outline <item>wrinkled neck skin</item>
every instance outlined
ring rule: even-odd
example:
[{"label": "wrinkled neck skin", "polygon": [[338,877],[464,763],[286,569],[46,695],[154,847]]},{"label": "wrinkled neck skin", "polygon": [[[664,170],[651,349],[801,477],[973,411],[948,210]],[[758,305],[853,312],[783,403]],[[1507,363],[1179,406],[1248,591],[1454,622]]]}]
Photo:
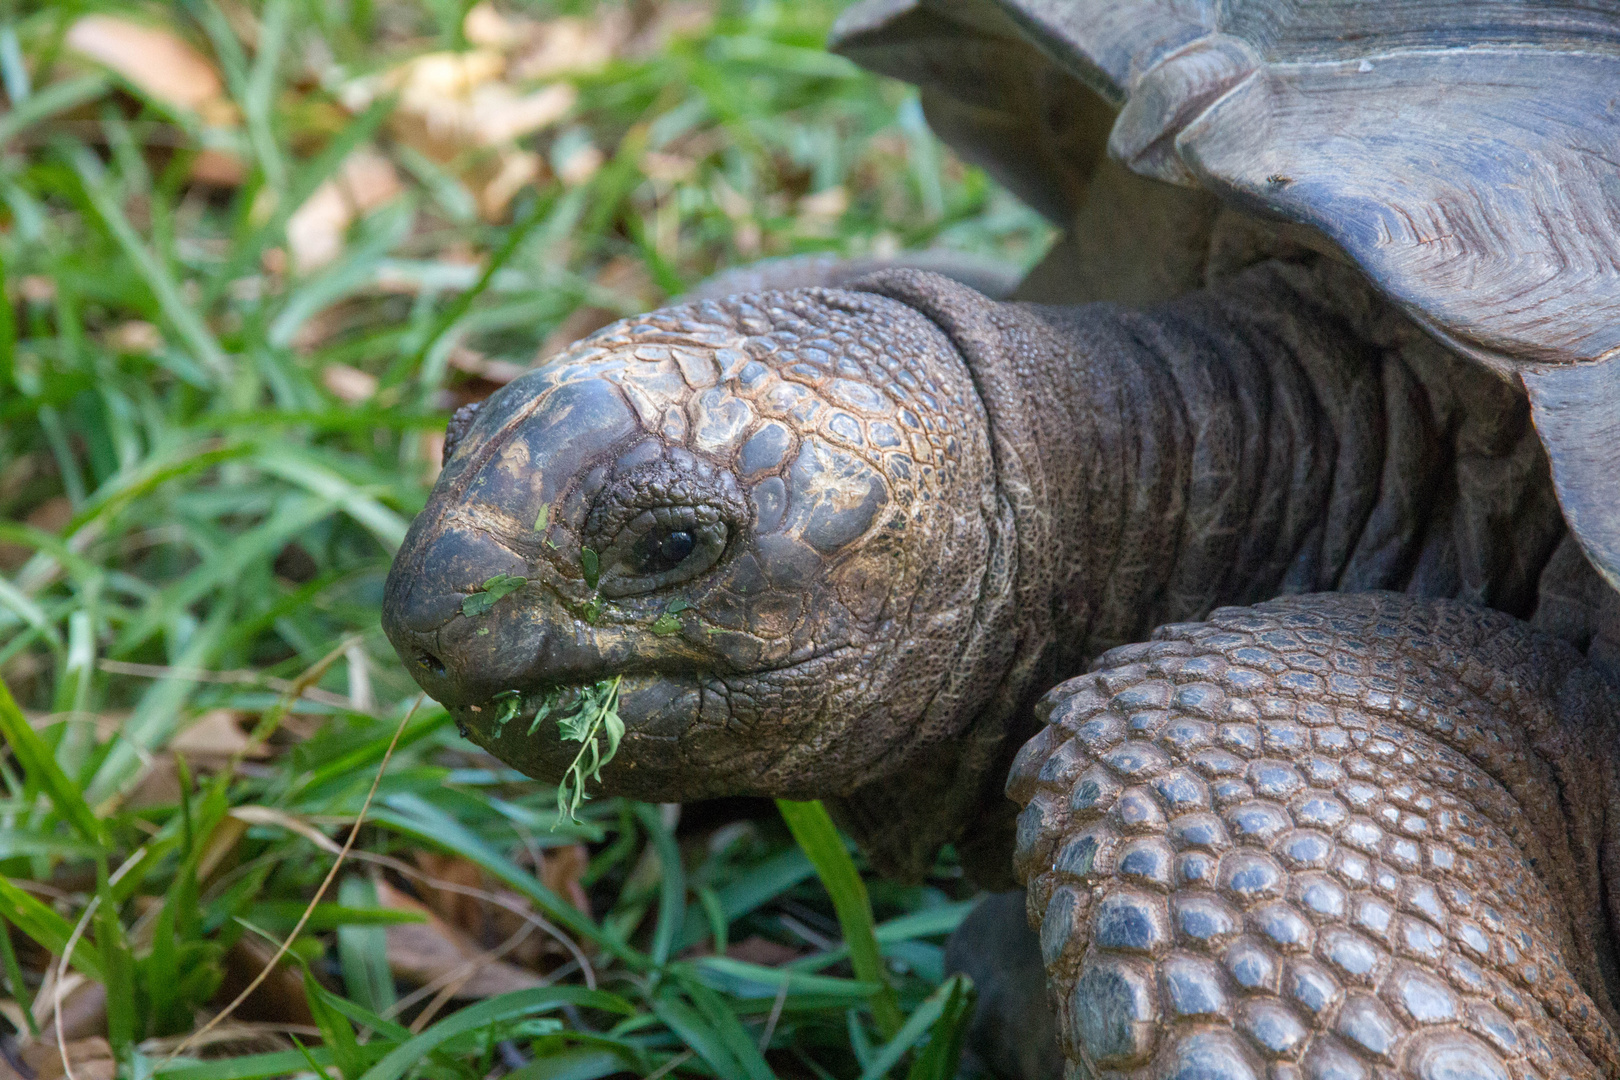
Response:
[{"label": "wrinkled neck skin", "polygon": [[[1000,501],[1012,520],[1005,602],[985,606],[1015,645],[1000,671],[977,669],[975,677],[998,685],[957,743],[926,748],[893,780],[871,784],[836,804],[843,822],[888,871],[920,877],[940,842],[954,841],[970,874],[987,885],[1007,883],[1013,816],[1001,787],[1013,754],[1033,730],[1032,701],[1109,648],[1144,639],[1159,625],[1203,618],[1214,607],[1309,591],[1390,589],[1468,599],[1527,617],[1539,574],[1563,530],[1529,424],[1493,436],[1509,449],[1491,460],[1522,460],[1515,473],[1488,481],[1495,507],[1516,526],[1474,522],[1468,511],[1477,494],[1458,488],[1456,439],[1440,430],[1430,393],[1387,342],[1371,344],[1346,305],[1288,267],[1271,264],[1146,312],[1097,303],[1073,309],[993,302],[942,278],[903,271],[874,276],[852,286],[902,301],[940,325],[967,363],[988,418]],[[1493,398],[1474,412],[1514,412]]]}]

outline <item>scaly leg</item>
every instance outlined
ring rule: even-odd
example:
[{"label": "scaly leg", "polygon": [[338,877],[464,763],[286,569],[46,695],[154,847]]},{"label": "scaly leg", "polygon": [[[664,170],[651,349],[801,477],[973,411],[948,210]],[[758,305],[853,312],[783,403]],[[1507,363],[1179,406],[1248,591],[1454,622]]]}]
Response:
[{"label": "scaly leg", "polygon": [[1040,711],[1047,725],[1021,752],[1008,785],[1022,812],[1017,859],[1059,1007],[1061,1038],[1072,1076],[1435,1080],[1620,1075],[1611,990],[1615,968],[1607,911],[1612,906],[1615,698],[1574,650],[1494,611],[1391,594],[1325,594],[1215,611],[1206,622],[1162,627],[1150,642],[1117,649],[1048,695]]}]

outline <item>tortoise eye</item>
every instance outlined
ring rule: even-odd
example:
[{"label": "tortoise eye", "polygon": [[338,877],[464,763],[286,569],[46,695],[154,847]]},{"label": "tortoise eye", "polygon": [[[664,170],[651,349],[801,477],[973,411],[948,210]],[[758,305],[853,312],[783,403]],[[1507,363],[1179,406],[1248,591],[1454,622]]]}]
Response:
[{"label": "tortoise eye", "polygon": [[626,525],[601,558],[600,590],[604,596],[626,596],[646,593],[690,580],[712,567],[724,553],[729,533],[727,526],[711,508],[663,507],[644,512]]},{"label": "tortoise eye", "polygon": [[645,536],[635,545],[633,552],[641,573],[660,574],[673,570],[689,557],[698,543],[690,530],[682,529],[673,531],[658,530]]}]

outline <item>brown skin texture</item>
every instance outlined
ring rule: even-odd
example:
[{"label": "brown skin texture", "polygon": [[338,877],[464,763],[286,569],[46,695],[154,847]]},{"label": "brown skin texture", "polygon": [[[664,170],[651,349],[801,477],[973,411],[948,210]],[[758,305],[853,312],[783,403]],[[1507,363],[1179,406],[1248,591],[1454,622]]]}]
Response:
[{"label": "brown skin texture", "polygon": [[1020,751],[1007,790],[1024,808],[1016,854],[1058,1009],[1064,1055],[1096,1076],[1162,1077],[1198,1061],[1210,1076],[1244,1077],[1299,1066],[1306,1077],[1392,1075],[1405,1078],[1617,1075],[1620,1059],[1611,997],[1617,985],[1612,917],[1616,898],[1615,742],[1620,720],[1615,694],[1573,648],[1503,614],[1464,604],[1379,593],[1315,595],[1214,612],[1207,622],[1173,625],[1098,659],[1098,670],[1055,687],[1037,709],[1047,726]]},{"label": "brown skin texture", "polygon": [[[1211,952],[1170,963],[1168,901],[1204,886],[1103,860],[1069,872],[1054,851],[1091,821],[1070,767],[1085,739],[1054,742],[1050,707],[1094,657],[1159,633],[1197,636],[1224,663],[1248,639],[1189,626],[1218,607],[1323,590],[1398,590],[1411,598],[1311,597],[1254,619],[1327,618],[1310,657],[1283,652],[1261,674],[1305,711],[1321,698],[1286,672],[1339,671],[1335,692],[1378,693],[1383,669],[1363,662],[1392,620],[1425,643],[1389,655],[1485,695],[1481,723],[1507,746],[1525,723],[1532,743],[1446,775],[1507,791],[1461,825],[1459,839],[1535,865],[1515,884],[1541,974],[1527,976],[1498,948],[1502,977],[1561,989],[1522,1015],[1524,1039],[1545,1038],[1571,1070],[1614,1067],[1604,975],[1614,968],[1598,882],[1609,777],[1592,771],[1605,743],[1570,736],[1574,717],[1613,727],[1580,656],[1514,620],[1532,617],[1598,655],[1607,593],[1570,547],[1522,398],[1443,351],[1335,265],[1268,263],[1149,311],[997,303],[935,274],[892,270],[837,288],[765,293],[668,308],[606,329],[453,422],[444,475],[401,549],[388,582],[383,624],[415,676],[481,746],[530,775],[555,782],[579,747],[533,716],[549,695],[619,678],[626,736],[600,790],[662,801],[744,794],[825,799],[881,870],[915,879],[948,842],[982,884],[1029,881],[1069,1061],[1106,1074],[1216,1061],[1231,1076],[1261,1076],[1268,1055],[1316,1069],[1350,1061],[1433,1080],[1447,1061],[1475,1067],[1490,1024],[1428,1032],[1405,996],[1408,978],[1472,978],[1399,943],[1371,983],[1389,1017],[1337,986],[1314,1012],[1279,981],[1240,987]],[[1285,941],[1289,919],[1253,905],[1231,916],[1309,982],[1303,954],[1332,935]],[[1373,714],[1341,721],[1350,743],[1315,747],[1343,771]],[[1164,874],[1198,844],[1165,832],[1154,849]],[[1147,795],[1105,809],[1163,823],[1170,812]],[[1178,681],[1114,652],[1100,662],[1138,680]],[[468,599],[497,574],[525,581],[492,603]],[[1384,891],[1390,904],[1435,874],[1403,870]],[[1317,768],[1308,738],[1279,753],[1289,768]],[[1243,828],[1241,779],[1217,809]],[[1271,884],[1285,892],[1309,877],[1296,859]],[[1205,1015],[1175,994],[1224,993]],[[1015,1013],[1037,1007],[1012,981],[1004,1000]],[[1433,698],[1425,735],[1456,697]],[[1144,744],[1172,736],[1145,719]],[[1294,811],[1279,795],[1261,817]],[[1021,1031],[1015,1014],[991,1026]]]},{"label": "brown skin texture", "polygon": [[[1012,811],[998,791],[1013,752],[1034,729],[1029,704],[1096,654],[1217,606],[1321,588],[1398,588],[1425,595],[1458,595],[1528,615],[1538,575],[1563,531],[1534,436],[1507,391],[1379,338],[1378,309],[1341,276],[1273,263],[1149,312],[995,303],[941,276],[907,270],[875,275],[849,291],[812,289],[698,303],[620,322],[524,377],[454,424],[444,474],[400,551],[389,579],[383,624],[416,677],[483,747],[535,777],[556,780],[578,747],[529,722],[545,693],[619,677],[626,740],[602,776],[602,790],[670,801],[743,794],[826,799],[882,868],[916,878],[941,844],[955,841],[980,880],[1007,883]],[[683,531],[695,553],[663,577],[642,571],[649,551]],[[526,585],[469,618],[462,602],[495,574],[526,578]],[[499,693],[522,691],[522,708],[503,724]],[[599,596],[584,575],[585,548],[600,557]]]}]

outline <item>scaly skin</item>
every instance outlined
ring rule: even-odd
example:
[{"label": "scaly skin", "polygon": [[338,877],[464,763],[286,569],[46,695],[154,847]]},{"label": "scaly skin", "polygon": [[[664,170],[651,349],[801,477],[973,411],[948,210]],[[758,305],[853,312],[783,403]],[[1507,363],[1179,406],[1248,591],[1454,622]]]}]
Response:
[{"label": "scaly skin", "polygon": [[1381,594],[1328,594],[1215,611],[1206,623],[1169,626],[1098,659],[1098,671],[1055,687],[1037,709],[1048,725],[1020,753],[1007,789],[1024,806],[1016,855],[1052,985],[1065,992],[1059,1016],[1065,1055],[1087,1075],[1130,1077],[1307,1077],[1615,1077],[1620,1067],[1610,995],[1617,978],[1607,913],[1614,906],[1616,698],[1575,650],[1501,614],[1466,605]]},{"label": "scaly skin", "polygon": [[[1428,595],[1459,595],[1528,615],[1540,569],[1563,531],[1536,439],[1506,390],[1464,368],[1427,371],[1371,331],[1376,305],[1343,281],[1275,263],[1148,313],[997,304],[947,279],[910,270],[876,275],[855,291],[813,290],[709,301],[623,321],[514,383],[453,425],[445,472],[396,559],[385,602],[384,625],[415,675],[481,745],[533,776],[555,780],[574,753],[548,724],[529,736],[529,716],[545,691],[623,675],[624,746],[602,776],[606,790],[666,800],[741,793],[826,798],[880,866],[905,877],[921,874],[940,845],[954,840],[979,879],[1007,884],[1012,811],[999,792],[1012,753],[1031,732],[1032,699],[1102,651],[1221,605],[1322,588],[1397,588]],[[662,582],[634,576],[630,548],[672,513],[721,546]],[[527,578],[527,585],[473,618],[461,614],[464,597],[496,573]],[[582,548],[602,555],[601,597],[585,582]],[[495,695],[522,690],[525,708],[502,725]],[[674,600],[689,606],[667,637],[651,629]]]},{"label": "scaly skin", "polygon": [[[1020,755],[1011,793],[1021,802],[1018,875],[1029,883],[1072,1069],[1136,1075],[1293,1076],[1495,1076],[1502,1061],[1585,1075],[1616,1069],[1610,1007],[1599,974],[1614,970],[1600,883],[1613,717],[1598,680],[1575,653],[1509,618],[1533,613],[1556,565],[1557,625],[1596,642],[1587,570],[1552,557],[1565,531],[1521,400],[1438,350],[1332,266],[1266,264],[1149,312],[998,304],[935,274],[888,271],[841,289],[765,293],[673,308],[612,326],[453,421],[445,471],[390,573],[383,624],[418,680],[490,752],[539,779],[557,780],[576,747],[530,717],[547,694],[619,676],[627,734],[602,788],[661,801],[738,794],[825,798],[882,869],[914,877],[951,841],[979,881],[1010,884],[1013,804],[1000,795],[1014,753],[1044,718],[1053,721]],[[1319,597],[1160,631],[1166,642],[1136,647],[1158,625],[1202,618],[1218,606],[1322,589],[1458,597],[1509,613],[1399,598]],[[1031,709],[1038,695],[1116,646],[1102,673],[1053,691],[1050,714]],[[489,605],[466,599],[495,574],[526,580]],[[1295,782],[1323,786],[1320,799],[1294,799]]]}]

